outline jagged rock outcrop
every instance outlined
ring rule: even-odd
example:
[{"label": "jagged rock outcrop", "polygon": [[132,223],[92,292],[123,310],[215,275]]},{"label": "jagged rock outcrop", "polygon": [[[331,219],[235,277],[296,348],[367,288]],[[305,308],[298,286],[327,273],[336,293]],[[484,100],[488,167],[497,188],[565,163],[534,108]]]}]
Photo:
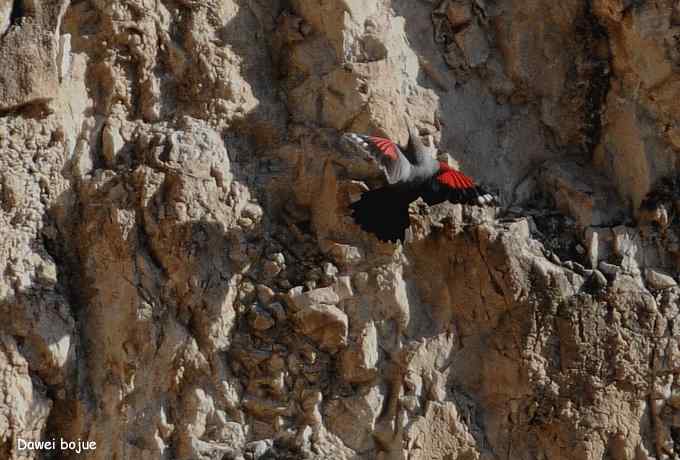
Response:
[{"label": "jagged rock outcrop", "polygon": [[[0,315],[0,458],[77,458],[73,450],[24,448],[20,441],[78,440],[97,442],[87,459],[330,459],[671,459],[680,456],[680,286],[680,189],[676,156],[680,147],[680,118],[674,109],[680,78],[680,10],[675,1],[550,0],[208,1],[0,1]],[[386,135],[403,143],[408,139],[405,116],[434,141],[442,161],[461,167],[500,197],[497,209],[413,203],[405,244],[382,243],[353,224],[347,206],[381,181],[378,169],[344,150],[338,140],[345,130]]]}]

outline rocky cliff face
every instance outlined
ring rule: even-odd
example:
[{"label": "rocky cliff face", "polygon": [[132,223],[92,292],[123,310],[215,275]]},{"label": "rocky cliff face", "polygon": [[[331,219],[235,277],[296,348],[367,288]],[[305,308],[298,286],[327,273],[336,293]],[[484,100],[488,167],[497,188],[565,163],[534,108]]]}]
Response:
[{"label": "rocky cliff face", "polygon": [[[56,439],[96,441],[85,457],[96,459],[671,459],[680,456],[680,290],[674,278],[680,267],[680,114],[680,3],[674,0],[159,0],[0,0],[0,436],[0,458],[76,458],[74,451],[19,449],[19,442]],[[382,244],[353,224],[346,208],[367,186],[379,185],[379,172],[339,148],[339,134],[349,130],[407,139],[405,116],[432,137],[444,160],[462,168],[500,196],[498,210],[414,203],[408,240],[404,245]]]}]

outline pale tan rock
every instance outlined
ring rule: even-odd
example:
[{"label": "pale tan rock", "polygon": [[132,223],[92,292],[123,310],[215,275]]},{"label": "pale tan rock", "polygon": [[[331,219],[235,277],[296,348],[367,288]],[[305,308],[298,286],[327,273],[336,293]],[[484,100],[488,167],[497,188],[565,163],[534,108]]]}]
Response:
[{"label": "pale tan rock", "polygon": [[[2,208],[0,214],[0,458],[19,458],[10,448],[14,438],[59,436],[96,440],[95,459],[218,458],[458,458],[640,459],[677,457],[679,326],[678,287],[666,279],[649,282],[647,274],[678,272],[678,207],[672,191],[650,206],[640,207],[660,178],[677,174],[678,83],[677,2],[565,1],[326,2],[294,0],[282,14],[279,2],[133,2],[0,1],[0,159]],[[383,245],[353,224],[347,205],[383,183],[377,168],[341,152],[337,137],[346,130],[388,137],[405,146],[407,139],[405,116],[437,146],[439,157],[499,194],[499,213],[467,206],[413,204],[407,242]],[[579,232],[566,236],[551,225],[571,219]]]},{"label": "pale tan rock", "polygon": [[324,288],[320,288],[304,292],[300,292],[289,296],[290,301],[295,310],[301,310],[312,307],[319,304],[332,305],[338,304],[341,298],[333,287],[328,287]]},{"label": "pale tan rock", "polygon": [[64,34],[59,37],[59,49],[57,58],[57,62],[60,80],[67,78],[70,72],[72,63],[71,46],[71,34]]},{"label": "pale tan rock", "polygon": [[651,288],[656,289],[664,289],[673,287],[677,286],[677,281],[671,276],[657,269],[647,268],[645,271],[645,277],[646,281]]},{"label": "pale tan rock", "polygon": [[375,422],[380,413],[383,397],[377,388],[373,387],[367,394],[350,398],[338,399],[329,402],[325,408],[329,417],[328,429],[341,438],[346,445],[356,451],[365,451],[374,447],[373,432]]},{"label": "pale tan rock", "polygon": [[354,291],[352,287],[352,283],[349,276],[339,276],[333,288],[335,292],[338,296],[339,302],[350,298],[354,296]]},{"label": "pale tan rock", "polygon": [[378,363],[379,356],[377,331],[373,323],[368,323],[348,347],[342,353],[340,360],[340,371],[342,376],[347,382],[354,383],[362,383],[372,381],[377,375],[378,371],[376,367]]},{"label": "pale tan rock", "polygon": [[480,454],[471,434],[465,425],[458,420],[458,413],[454,404],[450,402],[446,403],[429,402],[424,416],[420,416],[408,429],[405,436],[408,441],[409,450],[413,450],[413,458],[421,459],[443,457],[450,455],[472,459],[480,459]]},{"label": "pale tan rock", "polygon": [[328,250],[329,254],[339,265],[344,266],[353,265],[360,261],[363,257],[360,249],[356,247],[338,243],[333,243]]},{"label": "pale tan rock", "polygon": [[309,337],[317,343],[322,349],[334,351],[347,346],[348,320],[347,315],[340,309],[332,305],[320,303],[315,303],[305,307],[296,313],[292,319],[296,325],[297,330],[302,334]]},{"label": "pale tan rock", "polygon": [[404,278],[398,267],[393,267],[397,270],[380,270],[376,275],[375,279],[377,291],[376,300],[376,305],[377,311],[381,318],[390,319],[395,320],[398,326],[403,330],[407,329],[410,319],[410,312],[407,288]]},{"label": "pale tan rock", "polygon": [[[0,395],[4,403],[0,412],[0,428],[3,434],[0,438],[0,444],[7,446],[6,451],[18,438],[28,441],[39,441],[46,426],[47,418],[52,407],[52,401],[33,387],[29,371],[29,364],[22,356],[15,341],[5,336],[0,341],[0,367],[2,371],[0,379]],[[28,453],[33,457],[38,453]]]},{"label": "pale tan rock", "polygon": [[[27,104],[44,103],[56,97],[58,89],[58,71],[53,56],[57,55],[58,43],[54,35],[54,30],[42,26],[41,21],[25,21],[21,27],[12,28],[1,37],[2,46],[0,50],[0,58],[5,64],[0,71],[0,109],[4,110],[13,109]],[[49,9],[57,9],[60,2],[49,2]]]},{"label": "pale tan rock", "polygon": [[12,174],[7,174],[3,176],[2,188],[3,196],[3,206],[6,210],[10,210],[22,207],[26,198],[25,185],[24,178],[18,175]]},{"label": "pale tan rock", "polygon": [[269,420],[276,416],[284,416],[290,414],[290,408],[275,401],[265,400],[245,399],[243,402],[244,408],[248,413],[260,419]]},{"label": "pale tan rock", "polygon": [[165,138],[164,145],[150,150],[154,165],[165,171],[176,172],[194,177],[206,179],[214,176],[221,187],[229,188],[231,180],[229,157],[223,142],[217,132],[200,122],[189,117],[185,117],[182,121],[182,129],[169,132]]},{"label": "pale tan rock", "polygon": [[575,162],[561,161],[547,164],[542,170],[540,180],[545,190],[552,194],[559,209],[566,214],[572,216],[581,228],[607,225],[621,218],[624,213],[624,209],[617,200],[616,192],[609,185],[606,178],[593,173]]},{"label": "pale tan rock", "polygon": [[12,9],[14,4],[13,0],[2,0],[0,3],[0,35],[5,34],[11,23],[10,21],[11,17]]},{"label": "pale tan rock", "polygon": [[110,167],[114,166],[118,155],[125,143],[119,131],[120,123],[113,122],[104,126],[102,133],[102,153],[107,162]]}]

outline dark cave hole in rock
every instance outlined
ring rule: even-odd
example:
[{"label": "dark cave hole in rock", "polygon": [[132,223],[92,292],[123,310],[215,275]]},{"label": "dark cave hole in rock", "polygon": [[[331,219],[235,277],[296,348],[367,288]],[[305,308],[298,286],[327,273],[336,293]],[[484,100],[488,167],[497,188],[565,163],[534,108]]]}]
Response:
[{"label": "dark cave hole in rock", "polygon": [[23,0],[14,0],[10,16],[10,27],[14,26],[19,24],[21,20],[25,15],[25,9],[23,4]]}]

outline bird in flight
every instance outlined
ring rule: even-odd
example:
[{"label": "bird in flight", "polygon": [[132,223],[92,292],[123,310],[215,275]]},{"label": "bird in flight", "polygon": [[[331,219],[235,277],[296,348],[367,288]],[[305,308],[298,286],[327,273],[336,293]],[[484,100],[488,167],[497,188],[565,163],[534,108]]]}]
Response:
[{"label": "bird in flight", "polygon": [[421,197],[429,206],[447,201],[454,203],[470,204],[483,206],[493,204],[495,200],[491,194],[475,184],[472,179],[445,163],[437,161],[433,154],[433,145],[429,148],[425,146],[414,127],[407,121],[410,136],[409,147],[405,153],[391,140],[383,138],[353,133],[344,134],[343,139],[362,153],[373,158],[385,173],[388,185],[362,193],[359,200],[350,205],[354,221],[364,230],[373,234],[382,241],[404,241],[405,231],[410,224],[408,209],[410,203]]}]

